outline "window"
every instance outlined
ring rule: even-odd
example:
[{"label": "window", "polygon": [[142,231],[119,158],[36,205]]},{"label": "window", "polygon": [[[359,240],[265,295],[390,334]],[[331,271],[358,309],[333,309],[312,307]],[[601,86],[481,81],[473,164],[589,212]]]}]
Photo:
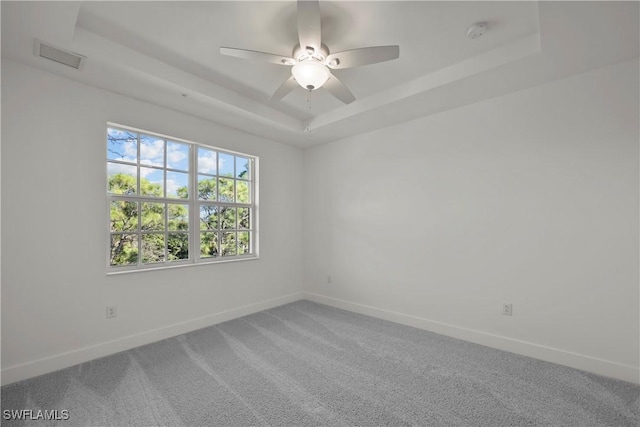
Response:
[{"label": "window", "polygon": [[109,201],[109,235],[108,268],[110,272],[241,259],[257,258],[256,209],[256,157],[219,149],[121,126],[107,126],[107,194]]}]

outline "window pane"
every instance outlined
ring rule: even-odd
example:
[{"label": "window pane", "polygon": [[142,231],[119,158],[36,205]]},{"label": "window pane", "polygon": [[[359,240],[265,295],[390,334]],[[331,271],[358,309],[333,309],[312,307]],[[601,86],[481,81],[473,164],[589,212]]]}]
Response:
[{"label": "window pane", "polygon": [[168,214],[168,225],[167,229],[171,231],[187,231],[189,228],[189,220],[188,205],[176,204],[167,204]]},{"label": "window pane", "polygon": [[238,228],[241,229],[249,229],[250,227],[250,209],[248,208],[238,208]]},{"label": "window pane", "polygon": [[206,232],[208,233],[200,233],[200,253],[201,257],[217,257],[219,253],[218,246],[218,234],[216,233]]},{"label": "window pane", "polygon": [[115,163],[107,163],[108,185],[108,192],[113,194],[132,195],[137,194],[137,167],[132,165],[127,165]]},{"label": "window pane", "polygon": [[138,206],[137,202],[125,201],[112,201],[110,208],[110,231],[127,232],[133,232],[137,231],[138,221]]},{"label": "window pane", "polygon": [[216,200],[217,193],[216,188],[216,177],[211,177],[199,175],[198,178],[198,200]]},{"label": "window pane", "polygon": [[215,151],[206,149],[198,146],[198,157],[197,161],[198,165],[198,172],[213,175],[217,173],[217,159]]},{"label": "window pane", "polygon": [[215,230],[219,228],[218,211],[218,207],[204,205],[200,207],[200,230]]},{"label": "window pane", "polygon": [[221,229],[236,229],[236,208],[223,207],[221,210]]},{"label": "window pane", "polygon": [[184,171],[189,171],[189,146],[186,144],[171,141],[167,141],[167,168],[176,169]]},{"label": "window pane", "polygon": [[218,178],[219,191],[219,195],[218,200],[225,202],[234,202],[234,180],[230,179]]},{"label": "window pane", "polygon": [[236,156],[236,177],[248,180],[251,179],[250,174],[250,161],[248,158]]},{"label": "window pane", "polygon": [[164,140],[157,137],[144,135],[140,135],[140,164],[164,167]]},{"label": "window pane", "polygon": [[168,236],[167,246],[168,252],[168,260],[171,261],[181,260],[185,260],[189,259],[189,253],[188,234],[184,233],[170,233]]},{"label": "window pane", "polygon": [[248,232],[238,232],[238,255],[242,255],[249,254],[250,252],[250,244],[249,239],[250,233]]},{"label": "window pane", "polygon": [[218,176],[234,177],[234,156],[229,154],[223,153],[219,153],[219,158],[218,167],[219,171]]},{"label": "window pane", "polygon": [[223,256],[227,256],[236,255],[236,233],[223,233],[221,245],[222,249],[221,254]]},{"label": "window pane", "polygon": [[110,264],[112,266],[119,266],[137,264],[138,256],[138,243],[136,234],[116,234],[111,235]]},{"label": "window pane", "polygon": [[165,238],[164,234],[155,233],[153,234],[143,234],[141,239],[142,257],[142,263],[153,263],[164,262],[165,256]]},{"label": "window pane", "polygon": [[158,197],[163,197],[164,193],[163,191],[164,183],[164,171],[162,170],[143,167],[140,167],[140,185],[141,195],[144,195]]},{"label": "window pane", "polygon": [[109,128],[107,136],[107,158],[110,160],[118,160],[133,163],[137,163],[137,133],[118,129]]},{"label": "window pane", "polygon": [[164,204],[160,203],[142,203],[141,210],[141,231],[163,231],[165,227]]},{"label": "window pane", "polygon": [[236,183],[237,203],[250,203],[250,189],[249,182],[237,180]]},{"label": "window pane", "polygon": [[188,187],[189,177],[188,173],[183,173],[177,172],[167,171],[167,180],[166,184],[167,188],[167,197],[172,198],[177,198],[188,199]]}]

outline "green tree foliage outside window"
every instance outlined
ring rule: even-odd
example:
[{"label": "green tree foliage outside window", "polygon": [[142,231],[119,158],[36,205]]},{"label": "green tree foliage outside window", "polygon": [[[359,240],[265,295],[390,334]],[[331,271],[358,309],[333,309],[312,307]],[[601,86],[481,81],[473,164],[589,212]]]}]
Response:
[{"label": "green tree foliage outside window", "polygon": [[[110,198],[110,244],[109,265],[113,267],[166,264],[174,262],[194,261],[194,256],[189,251],[191,239],[199,248],[198,258],[203,260],[252,254],[252,179],[250,157],[236,155],[116,128],[109,128],[107,140],[107,165],[108,175],[107,192]],[[195,164],[197,171],[197,189],[191,201],[189,192],[190,164]],[[190,208],[199,211],[200,227],[190,227]],[[191,161],[188,156],[194,153],[198,153]]]},{"label": "green tree foliage outside window", "polygon": [[[111,233],[111,257],[110,264],[114,266],[136,264],[138,260],[138,248],[140,244],[143,256],[143,263],[152,263],[165,261],[165,230],[168,231],[166,240],[167,258],[170,261],[189,259],[189,253],[188,236],[189,226],[188,205],[173,203],[158,203],[123,201],[111,201],[110,211]],[[122,174],[116,174],[110,178],[108,187],[113,194],[130,194],[135,190],[136,178]],[[152,183],[143,178],[139,181],[141,188],[151,195],[160,196],[160,186]],[[140,242],[136,233],[139,225],[142,232]],[[165,209],[168,220],[165,227]]]}]

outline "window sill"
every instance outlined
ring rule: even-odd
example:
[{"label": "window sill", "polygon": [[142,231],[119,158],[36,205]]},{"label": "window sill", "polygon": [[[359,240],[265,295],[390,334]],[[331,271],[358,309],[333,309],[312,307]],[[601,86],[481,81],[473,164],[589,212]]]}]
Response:
[{"label": "window sill", "polygon": [[111,276],[134,273],[163,270],[182,268],[189,267],[193,267],[216,264],[222,264],[255,260],[259,260],[259,256],[252,256],[224,259],[218,259],[205,261],[201,261],[197,263],[185,263],[170,265],[155,266],[135,269],[121,269],[107,270],[106,275]]}]

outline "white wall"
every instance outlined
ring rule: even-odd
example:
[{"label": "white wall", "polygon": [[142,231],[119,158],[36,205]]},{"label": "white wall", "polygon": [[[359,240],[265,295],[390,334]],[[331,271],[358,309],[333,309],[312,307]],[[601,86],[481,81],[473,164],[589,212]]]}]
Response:
[{"label": "white wall", "polygon": [[[302,278],[302,150],[243,133],[180,113],[70,81],[8,60],[2,62],[2,381],[6,383],[216,322],[299,298]],[[106,259],[108,208],[105,194],[99,190],[105,187],[105,132],[107,120],[198,142],[257,155],[260,159],[260,260],[110,276],[106,276]],[[106,305],[118,305],[118,318],[106,320],[104,313]]]},{"label": "white wall", "polygon": [[[639,150],[638,59],[508,95],[305,151],[305,281],[309,299],[375,315],[532,356],[638,382],[639,338],[639,250],[638,246],[639,192]],[[513,303],[513,317],[501,316],[502,302]]]},{"label": "white wall", "polygon": [[[303,280],[308,298],[502,348],[637,382],[639,337],[638,242],[638,60],[598,70],[539,87],[311,149],[306,152],[156,106],[86,86],[3,59],[2,70],[2,380],[3,384],[299,298]],[[261,156],[261,260],[111,276],[105,274],[107,199],[94,191],[105,183],[104,131],[107,120]],[[118,318],[105,320],[105,305],[118,305]],[[501,316],[501,302],[513,302],[514,316]]]}]

